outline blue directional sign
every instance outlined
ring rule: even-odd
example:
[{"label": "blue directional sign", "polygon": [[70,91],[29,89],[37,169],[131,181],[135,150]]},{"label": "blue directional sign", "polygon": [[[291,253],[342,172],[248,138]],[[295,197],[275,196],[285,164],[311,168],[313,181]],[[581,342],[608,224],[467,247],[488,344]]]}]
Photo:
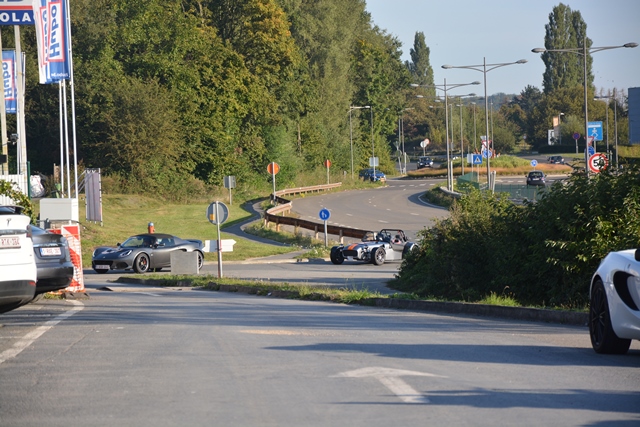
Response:
[{"label": "blue directional sign", "polygon": [[595,150],[593,146],[589,146],[587,149],[589,156],[593,156],[595,154]]},{"label": "blue directional sign", "polygon": [[324,221],[328,220],[330,217],[330,212],[328,209],[324,208],[320,210],[319,215],[320,219]]},{"label": "blue directional sign", "polygon": [[597,141],[602,141],[603,139],[603,126],[602,121],[595,121],[593,122],[588,122],[588,136],[591,137],[595,137],[594,139]]},{"label": "blue directional sign", "polygon": [[536,167],[538,163],[537,160],[534,159],[530,161],[531,165],[531,166],[535,168]]},{"label": "blue directional sign", "polygon": [[478,165],[482,164],[483,160],[482,159],[482,155],[480,154],[473,154],[472,157],[472,164],[477,165]]}]

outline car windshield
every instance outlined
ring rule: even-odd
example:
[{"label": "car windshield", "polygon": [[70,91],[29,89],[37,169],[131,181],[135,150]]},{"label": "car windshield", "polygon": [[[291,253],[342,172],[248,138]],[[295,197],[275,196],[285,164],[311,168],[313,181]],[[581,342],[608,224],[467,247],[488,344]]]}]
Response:
[{"label": "car windshield", "polygon": [[154,239],[148,236],[133,236],[128,239],[123,243],[121,244],[120,248],[131,248],[148,247],[152,247]]}]

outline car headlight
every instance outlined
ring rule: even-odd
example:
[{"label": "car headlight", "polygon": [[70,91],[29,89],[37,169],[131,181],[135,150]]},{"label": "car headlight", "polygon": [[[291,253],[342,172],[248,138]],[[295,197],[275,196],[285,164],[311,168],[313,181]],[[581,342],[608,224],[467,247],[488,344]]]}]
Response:
[{"label": "car headlight", "polygon": [[118,255],[120,257],[125,257],[131,254],[132,251],[131,250],[127,250],[123,252]]}]

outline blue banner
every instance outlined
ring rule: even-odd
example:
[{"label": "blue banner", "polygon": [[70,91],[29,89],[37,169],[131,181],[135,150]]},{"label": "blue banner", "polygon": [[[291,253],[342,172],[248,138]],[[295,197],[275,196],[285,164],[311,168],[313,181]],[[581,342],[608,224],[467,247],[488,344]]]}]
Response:
[{"label": "blue banner", "polygon": [[6,113],[11,114],[17,114],[17,91],[16,58],[15,50],[2,50],[2,57],[3,85]]},{"label": "blue banner", "polygon": [[[36,35],[38,46],[38,55],[40,83],[45,84],[55,83],[70,78],[70,48],[67,27],[67,2],[64,0],[34,0],[34,16],[36,28]],[[36,7],[37,3],[41,7]]]},{"label": "blue banner", "polygon": [[34,25],[34,16],[32,6],[32,0],[0,0],[0,25]]}]

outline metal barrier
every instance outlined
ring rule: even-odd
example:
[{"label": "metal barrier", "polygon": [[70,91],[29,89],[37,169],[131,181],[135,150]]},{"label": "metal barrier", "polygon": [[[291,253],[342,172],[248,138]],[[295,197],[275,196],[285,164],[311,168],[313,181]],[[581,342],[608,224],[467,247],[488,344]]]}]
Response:
[{"label": "metal barrier", "polygon": [[[298,228],[302,228],[314,231],[314,238],[318,239],[320,230],[324,231],[324,224],[296,218],[284,216],[285,214],[290,212],[292,208],[292,202],[279,196],[291,194],[300,194],[308,192],[317,192],[341,187],[341,183],[335,183],[333,184],[321,185],[306,187],[302,187],[277,191],[272,197],[278,205],[267,210],[264,214],[264,225],[266,226],[271,222],[275,223],[276,227],[276,231],[280,231],[280,225],[288,225],[294,227],[294,233],[298,233]],[[361,239],[370,231],[327,224],[327,234],[338,235],[340,243],[344,243],[344,237],[349,237]]]}]

